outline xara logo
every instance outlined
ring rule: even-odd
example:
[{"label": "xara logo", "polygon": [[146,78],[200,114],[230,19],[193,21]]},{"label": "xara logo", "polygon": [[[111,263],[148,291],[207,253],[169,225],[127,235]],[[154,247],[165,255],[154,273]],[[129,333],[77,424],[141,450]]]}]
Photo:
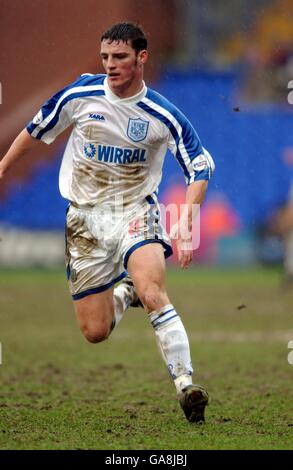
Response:
[{"label": "xara logo", "polygon": [[100,121],[105,121],[105,117],[103,115],[99,114],[90,113],[89,116],[89,118],[94,119]]}]

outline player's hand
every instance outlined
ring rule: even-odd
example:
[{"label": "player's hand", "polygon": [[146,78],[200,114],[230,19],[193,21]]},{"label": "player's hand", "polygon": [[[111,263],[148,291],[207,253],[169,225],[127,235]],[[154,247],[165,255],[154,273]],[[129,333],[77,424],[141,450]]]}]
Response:
[{"label": "player's hand", "polygon": [[192,250],[192,245],[191,240],[189,241],[178,239],[176,243],[177,245],[178,256],[179,262],[181,268],[186,269],[188,268],[192,260],[193,251]]},{"label": "player's hand", "polygon": [[170,237],[176,241],[178,256],[179,263],[181,268],[186,269],[188,268],[192,260],[193,253],[192,246],[192,233],[188,228],[185,223],[180,223],[180,222],[172,227],[170,233]]}]

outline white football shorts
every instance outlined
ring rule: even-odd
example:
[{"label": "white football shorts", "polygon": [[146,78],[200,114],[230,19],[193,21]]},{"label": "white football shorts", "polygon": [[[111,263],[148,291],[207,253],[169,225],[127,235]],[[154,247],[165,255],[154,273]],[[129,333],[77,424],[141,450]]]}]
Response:
[{"label": "white football shorts", "polygon": [[160,222],[160,211],[158,203],[144,202],[130,211],[112,211],[108,208],[88,208],[70,204],[67,211],[66,224],[66,261],[67,275],[72,298],[77,300],[92,294],[104,291],[122,279],[127,275],[127,264],[130,256],[138,247],[151,243],[159,243],[163,246],[166,258],[172,254],[172,249],[170,239]]}]

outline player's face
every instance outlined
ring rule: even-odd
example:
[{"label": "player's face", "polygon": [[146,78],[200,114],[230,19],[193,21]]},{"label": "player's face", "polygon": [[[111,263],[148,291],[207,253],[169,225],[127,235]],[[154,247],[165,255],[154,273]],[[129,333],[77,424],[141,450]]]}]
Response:
[{"label": "player's face", "polygon": [[101,44],[101,54],[102,62],[108,77],[108,82],[111,89],[118,94],[124,93],[129,89],[135,92],[135,86],[140,84],[140,87],[143,74],[143,65],[147,59],[147,51],[141,51],[137,54],[130,44],[122,41],[115,41],[111,42],[104,40]]}]

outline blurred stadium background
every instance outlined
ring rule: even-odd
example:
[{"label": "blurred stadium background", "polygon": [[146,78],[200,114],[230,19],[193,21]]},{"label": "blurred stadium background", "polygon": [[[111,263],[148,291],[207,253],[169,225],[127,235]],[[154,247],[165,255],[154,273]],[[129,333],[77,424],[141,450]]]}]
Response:
[{"label": "blurred stadium background", "polygon": [[[273,214],[287,203],[293,172],[292,106],[287,103],[288,83],[293,77],[293,55],[292,0],[228,0],[222,1],[160,0],[154,1],[108,0],[106,4],[99,0],[62,0],[48,2],[44,0],[1,0],[0,33],[2,46],[0,52],[1,67],[2,103],[0,107],[0,147],[2,156],[16,135],[35,114],[40,106],[49,96],[84,72],[103,72],[98,55],[100,33],[115,21],[129,20],[141,23],[149,36],[151,59],[146,71],[146,82],[165,95],[185,112],[194,125],[204,144],[214,156],[217,168],[201,216],[201,245],[195,257],[197,263],[247,266],[262,263],[282,263],[284,251],[279,231],[272,229]],[[63,135],[53,145],[26,156],[10,173],[0,187],[0,227],[1,239],[0,266],[54,266],[63,264],[63,231],[66,202],[60,197],[58,189],[58,172],[66,139]],[[184,181],[175,159],[169,154],[166,159],[164,176],[160,189],[160,202],[182,202],[184,197]]]}]

